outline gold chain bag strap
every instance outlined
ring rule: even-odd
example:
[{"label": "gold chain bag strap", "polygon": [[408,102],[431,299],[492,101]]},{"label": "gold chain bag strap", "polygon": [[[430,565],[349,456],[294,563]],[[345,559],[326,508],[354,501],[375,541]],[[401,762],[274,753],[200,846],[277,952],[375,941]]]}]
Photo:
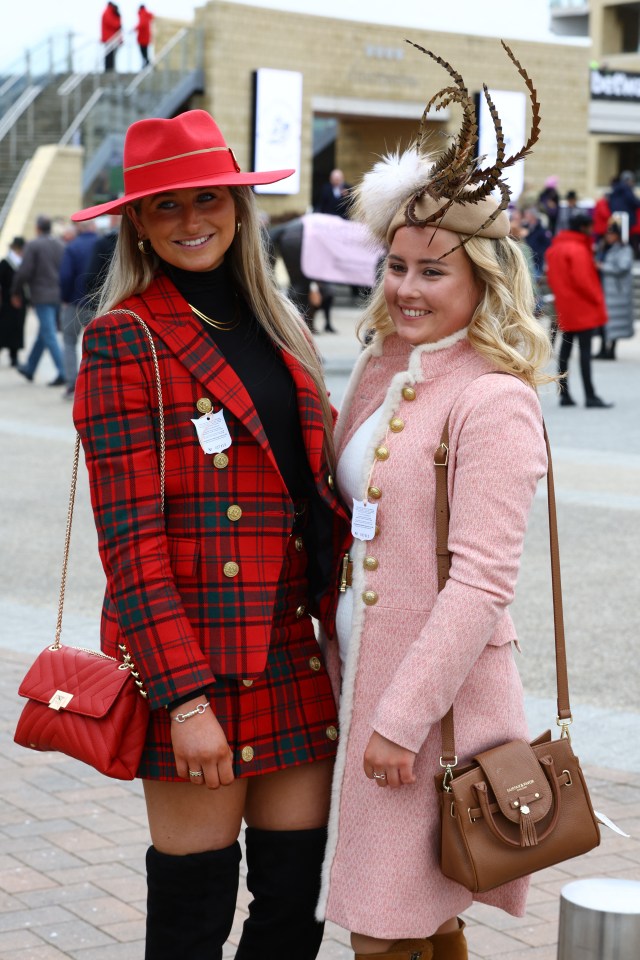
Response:
[{"label": "gold chain bag strap", "polygon": [[[80,436],[76,435],[55,637],[54,642],[39,654],[20,685],[19,694],[27,699],[18,722],[13,740],[21,746],[40,751],[57,751],[86,763],[107,776],[124,780],[133,779],[136,775],[145,741],[150,709],[142,681],[125,644],[119,644],[123,657],[121,661],[94,650],[62,645],[61,636],[70,542],[80,451]],[[165,432],[160,371],[154,342],[148,326],[137,314],[126,310],[113,310],[132,317],[142,326],[150,345],[155,371],[160,429],[160,474],[162,511],[164,511],[165,466]]]},{"label": "gold chain bag strap", "polygon": [[[569,698],[556,513],[551,451],[545,426],[544,434],[548,457],[547,485],[557,681],[557,723],[561,728],[561,736],[553,741],[549,729],[530,744],[523,739],[501,744],[474,757],[472,763],[458,769],[452,706],[441,722],[442,745],[441,772],[435,779],[441,802],[441,872],[473,892],[485,892],[507,882],[588,852],[600,844],[600,833],[578,759],[573,752],[568,728],[572,721]],[[445,587],[451,565],[448,544],[449,508],[447,482],[449,451],[449,422],[448,418],[434,457],[436,473],[436,530],[439,591]]]}]

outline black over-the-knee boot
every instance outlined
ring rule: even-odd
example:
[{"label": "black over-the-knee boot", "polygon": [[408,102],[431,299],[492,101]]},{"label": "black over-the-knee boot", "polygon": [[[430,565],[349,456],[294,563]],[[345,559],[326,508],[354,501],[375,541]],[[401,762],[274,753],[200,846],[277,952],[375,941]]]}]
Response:
[{"label": "black over-the-knee boot", "polygon": [[247,827],[246,835],[247,885],[254,898],[249,907],[249,916],[245,922],[235,960],[315,960],[321,945],[324,925],[315,920],[314,913],[319,894],[321,869],[326,841],[326,828],[294,831],[267,831]]},{"label": "black over-the-knee boot", "polygon": [[223,946],[231,931],[237,898],[241,852],[240,846],[237,842],[227,848],[182,856],[174,856],[159,852],[151,845],[146,856],[148,893],[147,906],[147,927],[145,960],[175,960],[180,957],[196,960],[221,960]]}]

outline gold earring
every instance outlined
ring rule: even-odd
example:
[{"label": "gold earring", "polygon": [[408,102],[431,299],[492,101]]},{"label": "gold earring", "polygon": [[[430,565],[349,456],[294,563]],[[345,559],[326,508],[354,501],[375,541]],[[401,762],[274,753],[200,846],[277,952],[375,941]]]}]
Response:
[{"label": "gold earring", "polygon": [[145,238],[140,238],[137,243],[138,248],[142,254],[147,255],[151,254],[151,247],[149,243],[149,249],[145,249]]},{"label": "gold earring", "polygon": [[239,234],[241,229],[242,223],[239,219],[236,223],[236,235]]}]

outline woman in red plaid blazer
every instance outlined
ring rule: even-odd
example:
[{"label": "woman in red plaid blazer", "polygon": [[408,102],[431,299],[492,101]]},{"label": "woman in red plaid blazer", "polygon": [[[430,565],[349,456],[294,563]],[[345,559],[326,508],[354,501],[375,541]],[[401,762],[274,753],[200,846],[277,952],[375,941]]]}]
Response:
[{"label": "woman in red plaid blazer", "polygon": [[[143,120],[129,127],[124,150],[125,197],[74,214],[81,221],[109,211],[124,213],[117,249],[102,293],[97,317],[86,330],[73,414],[84,446],[101,556],[107,579],[101,634],[104,652],[116,657],[128,650],[144,683],[152,713],[139,773],[143,779],[152,843],[148,853],[147,960],[184,956],[192,960],[220,958],[234,916],[241,856],[238,838],[243,818],[246,823],[247,882],[253,897],[236,958],[279,957],[314,960],[320,945],[323,926],[314,920],[337,730],[336,705],[310,617],[317,618],[332,638],[340,558],[350,539],[348,519],[333,489],[332,415],[316,353],[293,306],[278,292],[267,265],[251,184],[275,182],[293,171],[242,173],[213,119],[203,111],[191,111],[171,120]],[[162,410],[152,350],[157,354]],[[163,436],[166,450],[164,472],[159,453]]]}]

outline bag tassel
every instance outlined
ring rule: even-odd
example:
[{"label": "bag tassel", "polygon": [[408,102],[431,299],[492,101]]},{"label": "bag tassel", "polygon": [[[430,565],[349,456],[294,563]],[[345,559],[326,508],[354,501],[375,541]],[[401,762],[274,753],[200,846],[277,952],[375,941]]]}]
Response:
[{"label": "bag tassel", "polygon": [[538,839],[534,820],[528,806],[523,804],[520,809],[521,816],[520,821],[520,843],[521,847],[530,847],[538,845]]}]

